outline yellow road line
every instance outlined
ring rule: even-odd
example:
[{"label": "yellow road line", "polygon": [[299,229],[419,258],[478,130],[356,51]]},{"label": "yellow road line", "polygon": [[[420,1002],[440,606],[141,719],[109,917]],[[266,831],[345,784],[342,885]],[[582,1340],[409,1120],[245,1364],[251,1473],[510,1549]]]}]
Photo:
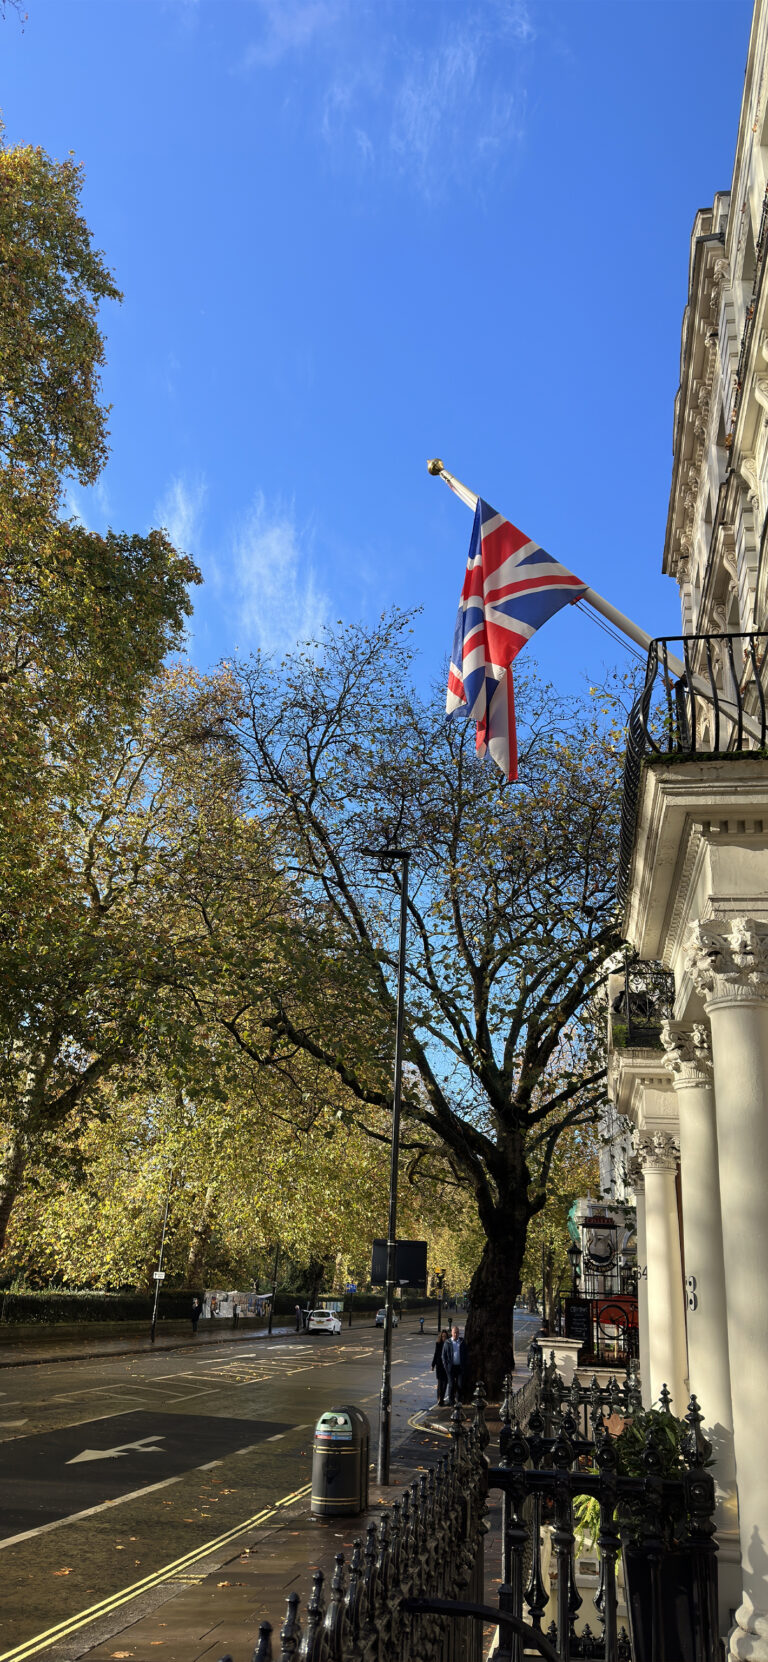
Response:
[{"label": "yellow road line", "polygon": [[0,1662],[22,1662],[79,1630],[95,1619],[109,1614],[143,1593],[147,1592],[253,1528],[264,1523],[278,1511],[310,1493],[312,1483],[308,1483],[221,1535],[199,1546],[150,1575],[10,1650],[0,1654]]}]

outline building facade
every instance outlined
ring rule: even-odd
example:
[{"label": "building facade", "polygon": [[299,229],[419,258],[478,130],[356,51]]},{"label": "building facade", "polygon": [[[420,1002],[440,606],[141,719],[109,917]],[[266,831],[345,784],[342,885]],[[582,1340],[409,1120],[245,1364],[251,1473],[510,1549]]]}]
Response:
[{"label": "building facade", "polygon": [[[768,1353],[768,525],[768,0],[756,0],[731,188],[695,217],[673,436],[673,473],[662,567],[681,589],[681,637],[652,647],[646,686],[632,714],[625,785],[621,880],[626,938],[636,955],[635,986],[657,977],[643,1007],[657,1017],[652,1031],[633,1033],[627,1022],[612,1018],[609,1069],[611,1100],[635,1128],[630,1171],[637,1203],[640,1350],[644,1400],[650,1405],[666,1383],[679,1414],[695,1392],[713,1448],[718,1500],[722,1624],[732,1658],[768,1661],[768,1425],[765,1376]],[[667,994],[658,994],[659,968],[667,976]]]}]

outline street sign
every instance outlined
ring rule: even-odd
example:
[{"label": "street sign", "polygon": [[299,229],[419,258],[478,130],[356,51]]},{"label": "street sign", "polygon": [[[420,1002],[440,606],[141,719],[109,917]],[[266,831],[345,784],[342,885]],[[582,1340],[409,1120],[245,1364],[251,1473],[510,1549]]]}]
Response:
[{"label": "street sign", "polygon": [[352,1295],[356,1293],[357,1289],[357,1284],[353,1283],[347,1283],[345,1289],[346,1293]]},{"label": "street sign", "polygon": [[166,1271],[157,1270],[153,1272],[153,1278],[156,1280],[162,1280],[166,1278]]},{"label": "street sign", "polygon": [[[417,1288],[425,1288],[427,1280],[427,1242],[398,1240],[396,1244],[396,1256],[395,1279],[402,1284],[406,1283]],[[385,1240],[373,1240],[371,1281],[373,1286],[381,1286],[386,1282],[387,1244]]]}]

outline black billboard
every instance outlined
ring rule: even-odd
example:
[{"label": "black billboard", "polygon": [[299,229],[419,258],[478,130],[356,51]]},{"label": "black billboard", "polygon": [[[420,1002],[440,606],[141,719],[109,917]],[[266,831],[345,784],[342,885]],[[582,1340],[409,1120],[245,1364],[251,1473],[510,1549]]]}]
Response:
[{"label": "black billboard", "polygon": [[[427,1282],[427,1243],[423,1241],[407,1241],[399,1240],[396,1244],[396,1259],[395,1280],[396,1284],[425,1289]],[[371,1282],[373,1286],[382,1286],[386,1283],[387,1255],[387,1243],[383,1240],[373,1240]]]}]

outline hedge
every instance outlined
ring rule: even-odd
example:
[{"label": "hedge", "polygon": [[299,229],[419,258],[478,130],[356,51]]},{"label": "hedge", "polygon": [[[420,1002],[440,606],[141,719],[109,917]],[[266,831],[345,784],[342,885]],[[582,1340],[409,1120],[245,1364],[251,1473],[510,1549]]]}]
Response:
[{"label": "hedge", "polygon": [[[75,1292],[57,1289],[40,1291],[0,1293],[0,1324],[117,1321],[151,1321],[154,1295],[129,1292],[108,1293],[91,1290]],[[190,1316],[192,1291],[181,1289],[161,1293],[158,1303],[158,1320],[179,1319]]]},{"label": "hedge", "polygon": [[[70,1291],[59,1289],[25,1292],[0,1292],[0,1324],[41,1323],[151,1321],[154,1295],[131,1292]],[[158,1320],[176,1320],[189,1318],[193,1289],[170,1289],[159,1294]],[[305,1308],[307,1295],[281,1291],[276,1296],[275,1316],[294,1316],[296,1302]],[[352,1310],[358,1314],[377,1310],[385,1302],[383,1292],[355,1294]],[[426,1306],[429,1301],[412,1293],[403,1300],[404,1307],[413,1309]],[[344,1300],[344,1309],[349,1310],[348,1295]]]}]

